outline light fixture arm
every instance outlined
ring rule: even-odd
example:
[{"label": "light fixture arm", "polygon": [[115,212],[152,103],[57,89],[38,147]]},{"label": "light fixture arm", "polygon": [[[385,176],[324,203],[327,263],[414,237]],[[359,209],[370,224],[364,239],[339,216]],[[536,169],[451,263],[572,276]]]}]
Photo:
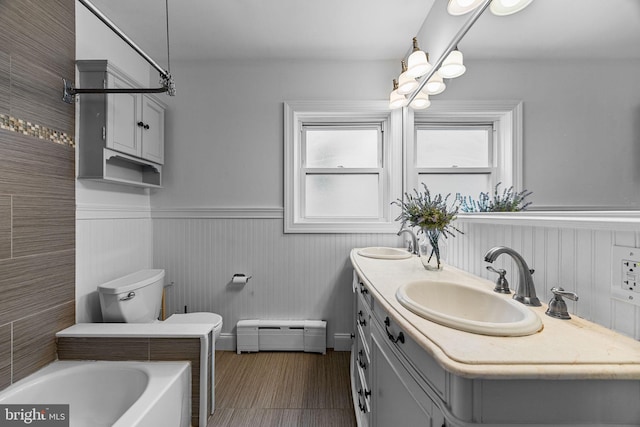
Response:
[{"label": "light fixture arm", "polygon": [[[63,78],[63,102],[72,103],[73,99],[76,94],[95,94],[99,93],[104,94],[129,93],[166,93],[171,96],[175,96],[175,84],[170,72],[164,69],[146,53],[105,15],[88,0],[77,0],[135,51],[154,68],[160,73],[162,87],[156,88],[123,88],[119,89],[99,88],[75,88],[71,82]],[[167,4],[167,54],[169,54],[168,25],[168,1]]]},{"label": "light fixture arm", "polygon": [[472,14],[448,44],[442,55],[433,63],[431,68],[425,75],[420,78],[418,86],[412,93],[407,95],[407,104],[411,103],[424,87],[428,81],[439,68],[450,53],[457,48],[457,44],[461,41],[466,34],[479,18],[482,14],[489,6],[492,0],[484,0],[472,13]]}]

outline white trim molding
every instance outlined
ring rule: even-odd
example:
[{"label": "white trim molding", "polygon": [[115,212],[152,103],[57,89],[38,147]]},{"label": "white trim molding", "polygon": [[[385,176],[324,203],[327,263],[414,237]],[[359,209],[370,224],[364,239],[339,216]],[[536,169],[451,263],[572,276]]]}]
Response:
[{"label": "white trim molding", "polygon": [[151,217],[155,219],[191,219],[196,218],[219,219],[281,219],[284,217],[283,208],[279,207],[272,208],[250,207],[189,207],[185,208],[152,208],[151,213]]},{"label": "white trim molding", "polygon": [[76,204],[76,220],[116,219],[151,219],[151,208],[148,206],[136,206],[114,205],[82,204]]},{"label": "white trim molding", "polygon": [[535,226],[547,227],[570,228],[600,230],[640,231],[640,211],[520,211],[522,212],[504,213],[458,213],[457,222],[470,223],[502,225]]}]

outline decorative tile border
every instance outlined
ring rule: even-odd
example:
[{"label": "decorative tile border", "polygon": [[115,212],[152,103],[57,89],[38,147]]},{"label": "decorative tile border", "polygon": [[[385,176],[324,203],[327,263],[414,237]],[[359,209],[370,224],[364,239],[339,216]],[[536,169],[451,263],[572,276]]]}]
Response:
[{"label": "decorative tile border", "polygon": [[73,137],[66,134],[66,133],[31,123],[27,121],[2,114],[0,114],[0,129],[8,130],[41,139],[47,140],[59,144],[75,148],[75,141]]}]

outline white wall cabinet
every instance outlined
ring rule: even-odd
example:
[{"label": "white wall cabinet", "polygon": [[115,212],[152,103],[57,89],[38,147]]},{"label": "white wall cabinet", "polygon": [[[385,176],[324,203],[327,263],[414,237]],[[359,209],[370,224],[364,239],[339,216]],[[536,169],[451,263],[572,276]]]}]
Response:
[{"label": "white wall cabinet", "polygon": [[[154,95],[134,93],[130,94],[79,94],[79,178],[103,180],[145,187],[160,187],[164,150],[165,105]],[[77,62],[80,88],[129,88],[142,86],[106,60],[83,60]]]}]

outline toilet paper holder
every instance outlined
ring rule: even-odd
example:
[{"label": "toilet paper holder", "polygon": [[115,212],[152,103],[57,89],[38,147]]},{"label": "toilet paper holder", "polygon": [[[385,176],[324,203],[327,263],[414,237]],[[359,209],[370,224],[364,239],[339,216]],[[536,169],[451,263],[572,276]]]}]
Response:
[{"label": "toilet paper holder", "polygon": [[240,273],[237,273],[233,275],[232,279],[232,283],[239,284],[245,284],[253,277],[250,275],[248,276],[244,274]]}]

